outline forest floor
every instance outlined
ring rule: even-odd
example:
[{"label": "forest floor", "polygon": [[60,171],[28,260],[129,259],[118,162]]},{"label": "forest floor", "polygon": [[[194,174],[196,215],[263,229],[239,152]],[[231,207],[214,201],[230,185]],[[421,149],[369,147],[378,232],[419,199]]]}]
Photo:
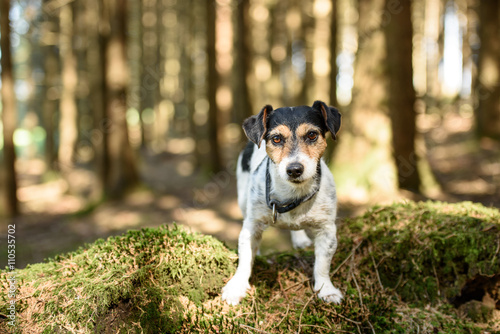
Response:
[{"label": "forest floor", "polygon": [[[45,171],[44,162],[37,160],[19,160],[17,166],[20,176],[19,196],[21,201],[23,216],[16,219],[16,267],[23,268],[26,264],[38,262],[62,252],[72,251],[97,239],[120,234],[128,230],[176,223],[188,226],[191,230],[214,236],[226,243],[229,247],[236,248],[238,235],[241,228],[241,214],[237,204],[234,170],[231,166],[218,174],[207,177],[192,170],[188,154],[165,152],[159,153],[141,152],[141,174],[144,186],[129,194],[121,201],[108,201],[98,205],[91,205],[88,200],[95,180],[92,173],[84,169],[76,169],[66,179],[56,178],[47,182],[42,182]],[[439,194],[432,198],[449,202],[468,201],[478,202],[485,205],[500,208],[500,144],[491,140],[476,140],[472,131],[473,118],[452,111],[441,116],[427,115],[419,121],[419,128],[424,135],[428,160],[440,188]],[[266,253],[291,249],[291,244],[287,232],[269,228],[263,236],[262,251]],[[361,214],[371,203],[348,203],[339,193],[339,216],[344,217]],[[6,257],[1,249],[0,267],[6,266]],[[1,225],[0,234],[5,234],[6,225]],[[177,145],[182,146],[183,142],[179,138]],[[276,243],[276,237],[283,241]]]}]

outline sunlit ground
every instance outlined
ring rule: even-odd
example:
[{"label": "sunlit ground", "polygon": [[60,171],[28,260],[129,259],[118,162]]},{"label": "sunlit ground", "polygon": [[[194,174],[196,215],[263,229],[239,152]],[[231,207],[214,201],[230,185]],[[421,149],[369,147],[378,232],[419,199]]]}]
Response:
[{"label": "sunlit ground", "polygon": [[[106,202],[96,206],[91,203],[92,193],[95,182],[94,174],[84,169],[75,169],[66,181],[53,174],[47,174],[43,161],[35,159],[18,161],[17,167],[20,177],[18,194],[24,215],[16,221],[17,255],[17,264],[19,268],[65,251],[70,251],[96,239],[118,234],[129,229],[137,229],[175,223],[188,226],[194,231],[216,236],[232,248],[236,248],[238,235],[241,228],[241,214],[236,201],[236,189],[234,171],[230,169],[207,178],[196,173],[189,154],[192,146],[188,141],[177,140],[165,145],[161,153],[141,152],[141,174],[145,185],[130,193],[121,202]],[[486,205],[500,207],[500,144],[490,140],[476,141],[472,134],[473,120],[470,113],[459,113],[451,109],[442,116],[426,115],[419,117],[419,129],[424,133],[428,149],[428,157],[436,178],[441,185],[442,190],[436,198],[449,201],[470,200],[482,202]],[[289,249],[291,245],[288,232],[270,228],[264,234],[262,252],[267,253]],[[368,203],[355,205],[343,199],[351,197],[340,194],[339,208],[341,216],[359,214]],[[3,224],[1,233],[5,233]]]}]

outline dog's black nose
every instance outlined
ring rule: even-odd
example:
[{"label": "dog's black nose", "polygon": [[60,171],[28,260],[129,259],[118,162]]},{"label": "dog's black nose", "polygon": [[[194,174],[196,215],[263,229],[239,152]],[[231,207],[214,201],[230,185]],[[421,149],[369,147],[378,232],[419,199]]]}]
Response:
[{"label": "dog's black nose", "polygon": [[303,173],[304,171],[304,167],[302,164],[298,163],[293,163],[289,165],[288,165],[286,170],[288,175],[291,177],[296,178],[300,177]]}]

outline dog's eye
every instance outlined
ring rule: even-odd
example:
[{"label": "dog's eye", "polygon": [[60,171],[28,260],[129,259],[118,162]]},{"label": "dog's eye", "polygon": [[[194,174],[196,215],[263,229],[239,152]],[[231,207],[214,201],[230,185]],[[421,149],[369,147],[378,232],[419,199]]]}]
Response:
[{"label": "dog's eye", "polygon": [[309,131],[307,135],[307,139],[309,139],[311,141],[315,141],[317,139],[318,135],[318,133],[314,131]]},{"label": "dog's eye", "polygon": [[280,144],[282,141],[282,137],[280,135],[276,135],[271,138],[274,143],[276,144]]}]

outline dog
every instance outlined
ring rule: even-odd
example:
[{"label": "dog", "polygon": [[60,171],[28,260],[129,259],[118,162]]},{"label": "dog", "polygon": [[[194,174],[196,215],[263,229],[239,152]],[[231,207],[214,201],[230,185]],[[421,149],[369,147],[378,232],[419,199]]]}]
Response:
[{"label": "dog", "polygon": [[327,145],[326,136],[329,131],[335,140],[341,124],[341,115],[336,108],[328,107],[323,101],[315,101],[312,106],[286,107],[273,110],[272,106],[266,105],[258,115],[251,116],[243,122],[243,130],[250,141],[238,157],[237,177],[238,203],[244,216],[242,229],[239,236],[238,247],[239,263],[235,274],[222,289],[222,299],[231,305],[237,305],[250,289],[249,280],[255,256],[258,250],[263,231],[270,226],[291,230],[292,243],[295,248],[304,248],[310,246],[312,242],[305,230],[309,231],[314,238],[315,257],[314,272],[314,289],[322,300],[339,304],[343,298],[341,291],[333,286],[329,276],[331,261],[337,247],[336,226],[335,222],[337,211],[336,189],[333,177],[322,157]]}]

